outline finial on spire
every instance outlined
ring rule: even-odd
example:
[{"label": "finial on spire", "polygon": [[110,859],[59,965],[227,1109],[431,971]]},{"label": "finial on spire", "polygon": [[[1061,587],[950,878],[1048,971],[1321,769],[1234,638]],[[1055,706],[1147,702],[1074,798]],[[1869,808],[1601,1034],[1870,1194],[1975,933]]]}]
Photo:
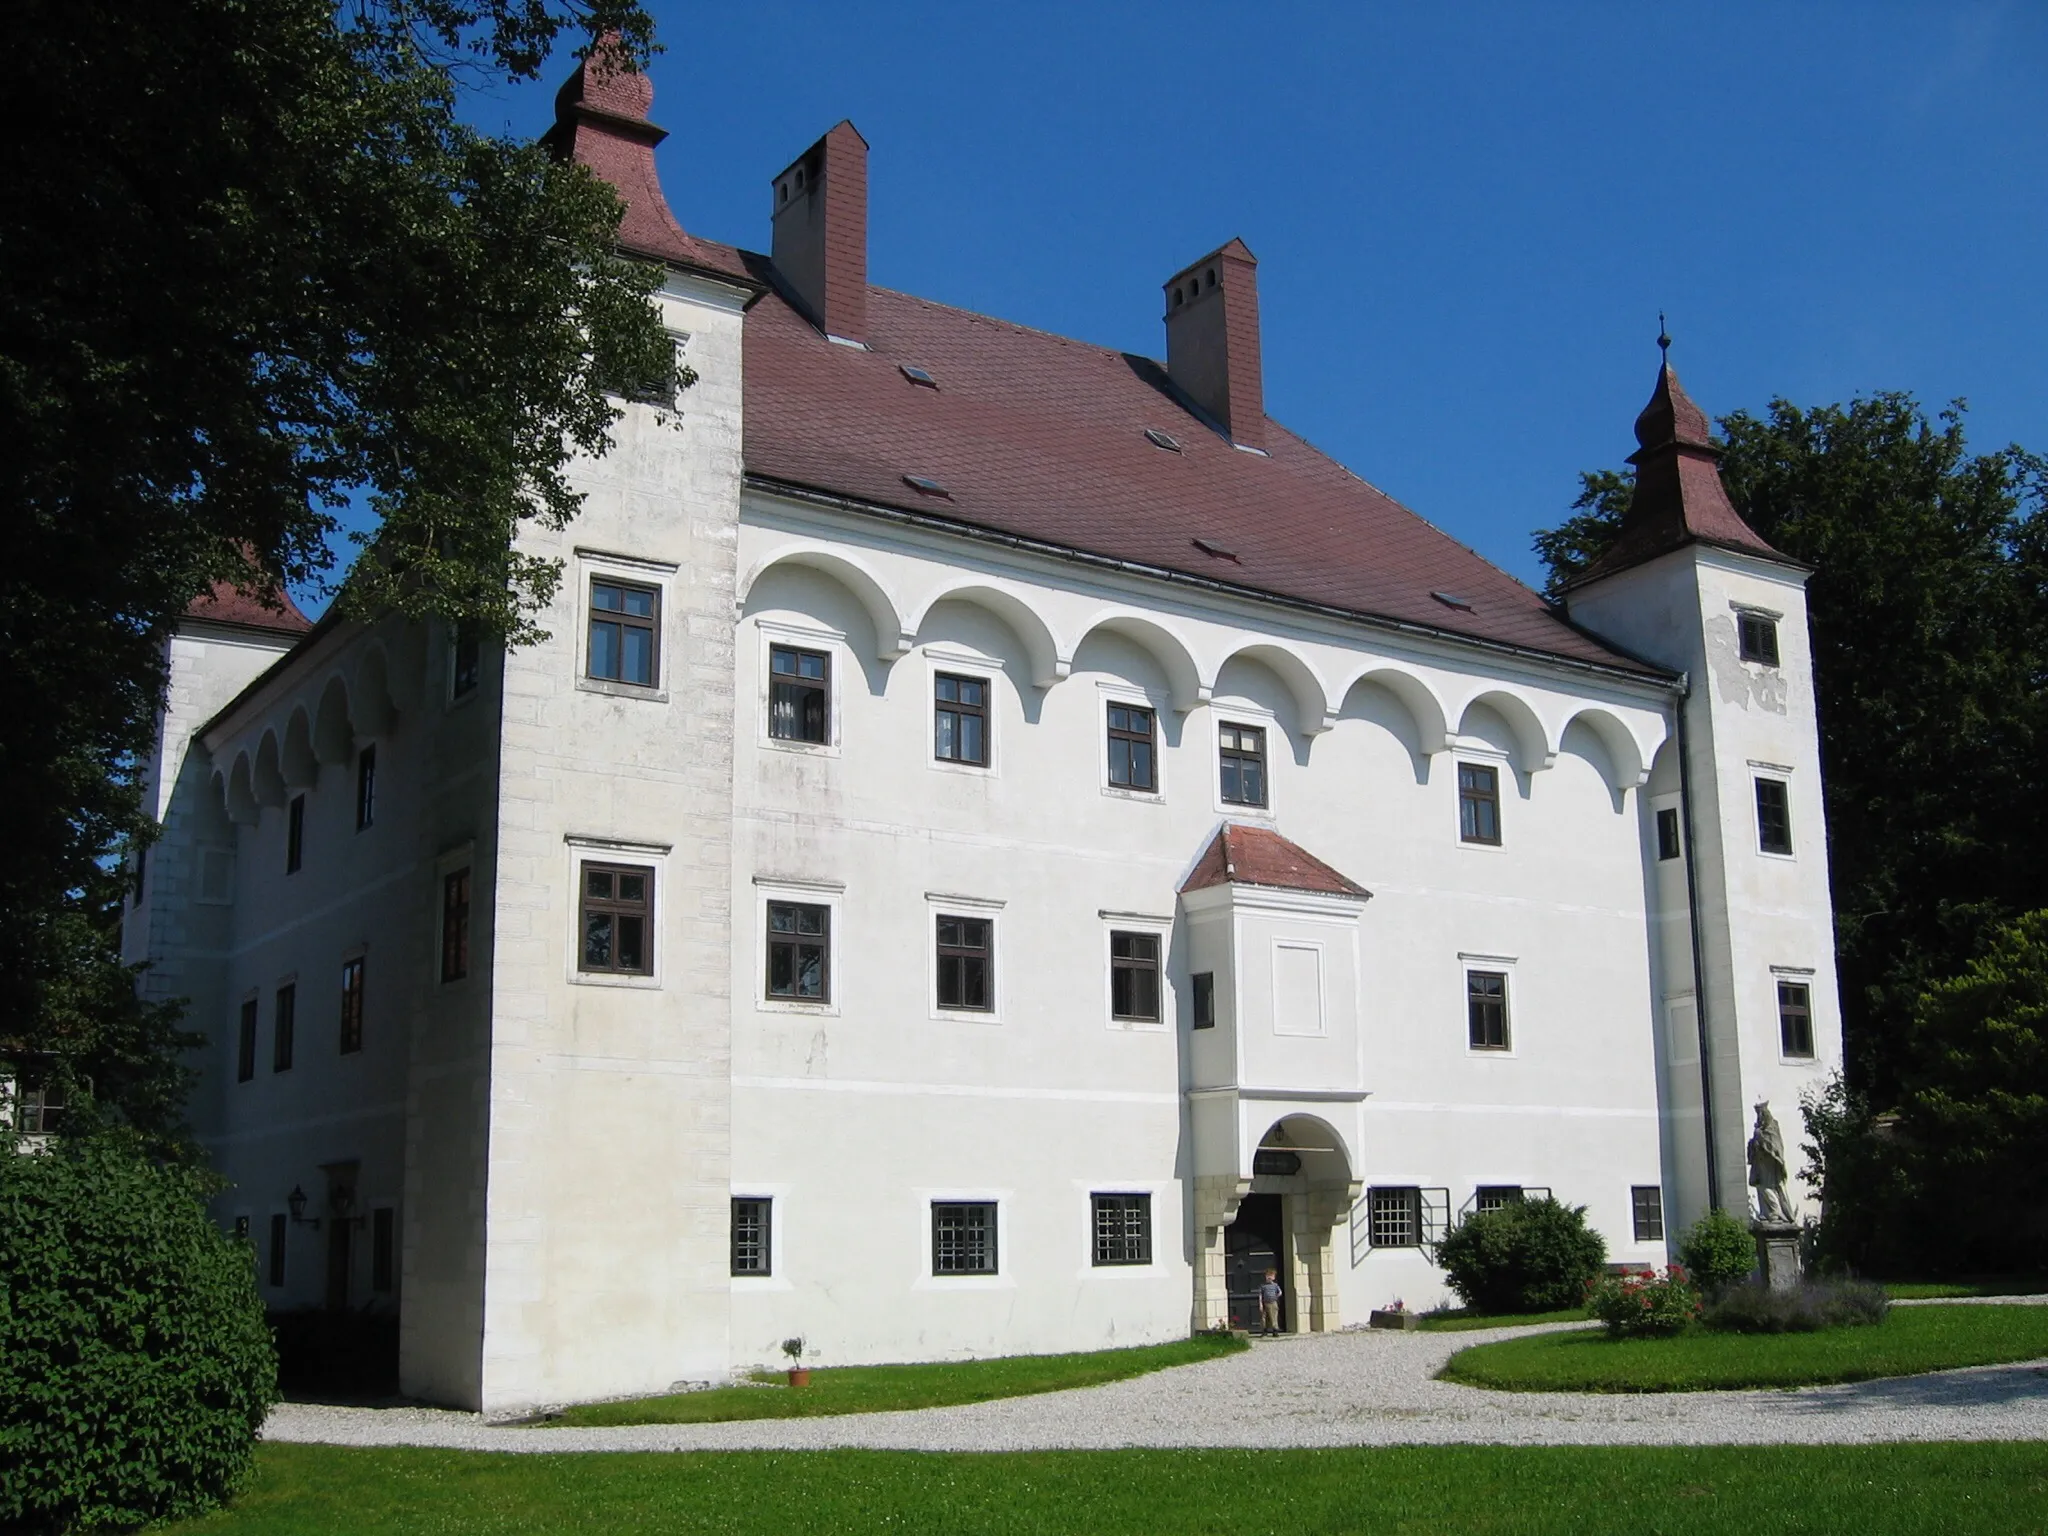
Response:
[{"label": "finial on spire", "polygon": [[1660,310],[1659,319],[1659,333],[1657,340],[1664,362],[1668,367],[1668,354],[1672,339],[1668,333],[1664,313]]}]

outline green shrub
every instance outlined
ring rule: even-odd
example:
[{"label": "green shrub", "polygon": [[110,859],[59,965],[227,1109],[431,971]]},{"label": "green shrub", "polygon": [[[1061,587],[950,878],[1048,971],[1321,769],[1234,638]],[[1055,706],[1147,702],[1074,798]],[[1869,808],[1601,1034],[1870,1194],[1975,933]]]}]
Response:
[{"label": "green shrub", "polygon": [[1754,1283],[1730,1287],[1706,1309],[1704,1319],[1708,1328],[1725,1332],[1750,1333],[1816,1332],[1827,1328],[1874,1325],[1883,1322],[1891,1304],[1882,1286],[1862,1281],[1824,1281],[1776,1291]]},{"label": "green shrub", "polygon": [[0,1530],[61,1531],[73,1526],[126,1525],[187,1516],[213,1507],[238,1487],[249,1471],[256,1433],[275,1397],[275,1362],[247,1247],[226,1238],[205,1214],[203,1179],[193,1170],[161,1167],[102,1139],[32,1156],[0,1148],[0,1466]]},{"label": "green shrub", "polygon": [[1746,1280],[1756,1267],[1756,1245],[1754,1235],[1745,1223],[1717,1207],[1692,1224],[1681,1236],[1678,1247],[1679,1261],[1693,1280],[1710,1296]]},{"label": "green shrub", "polygon": [[1585,1224],[1585,1207],[1567,1207],[1549,1197],[1515,1202],[1468,1217],[1434,1246],[1434,1260],[1446,1273],[1448,1282],[1470,1308],[1489,1313],[1536,1312],[1582,1304],[1588,1282],[1598,1274],[1607,1257],[1604,1239]]},{"label": "green shrub", "polygon": [[1680,1265],[1661,1272],[1601,1275],[1591,1283],[1587,1295],[1587,1313],[1605,1324],[1610,1337],[1668,1337],[1683,1332],[1701,1316],[1701,1294]]}]

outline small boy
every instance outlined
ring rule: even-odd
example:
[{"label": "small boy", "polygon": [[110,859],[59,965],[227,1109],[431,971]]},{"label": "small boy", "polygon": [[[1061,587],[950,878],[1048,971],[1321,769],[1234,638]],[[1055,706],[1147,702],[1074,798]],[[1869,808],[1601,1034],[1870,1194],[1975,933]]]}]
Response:
[{"label": "small boy", "polygon": [[1283,1290],[1277,1279],[1277,1270],[1269,1268],[1265,1273],[1264,1281],[1258,1292],[1263,1334],[1267,1336],[1277,1335],[1280,1331],[1280,1308]]}]

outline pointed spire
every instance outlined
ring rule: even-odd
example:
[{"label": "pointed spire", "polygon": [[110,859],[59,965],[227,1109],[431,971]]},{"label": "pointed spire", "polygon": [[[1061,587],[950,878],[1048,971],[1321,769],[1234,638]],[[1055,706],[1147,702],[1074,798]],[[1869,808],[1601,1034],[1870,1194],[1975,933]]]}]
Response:
[{"label": "pointed spire", "polygon": [[1636,485],[1616,543],[1572,583],[1576,587],[1643,563],[1690,543],[1705,543],[1785,562],[1741,517],[1729,501],[1717,466],[1723,450],[1712,441],[1707,414],[1687,395],[1668,359],[1670,340],[1660,317],[1659,347],[1663,355],[1651,398],[1636,419],[1634,430],[1640,448],[1627,461],[1636,467]]}]

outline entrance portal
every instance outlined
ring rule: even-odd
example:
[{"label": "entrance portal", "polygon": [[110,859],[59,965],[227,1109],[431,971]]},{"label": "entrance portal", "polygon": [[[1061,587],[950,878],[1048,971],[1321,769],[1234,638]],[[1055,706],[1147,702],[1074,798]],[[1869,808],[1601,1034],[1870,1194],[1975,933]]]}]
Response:
[{"label": "entrance portal", "polygon": [[[1261,1326],[1258,1292],[1268,1269],[1277,1270],[1284,1288],[1286,1269],[1281,1260],[1283,1223],[1281,1195],[1275,1194],[1248,1194],[1240,1201],[1235,1218],[1225,1230],[1225,1273],[1230,1327],[1256,1332]],[[1292,1297],[1282,1296],[1280,1329],[1290,1331]]]}]

